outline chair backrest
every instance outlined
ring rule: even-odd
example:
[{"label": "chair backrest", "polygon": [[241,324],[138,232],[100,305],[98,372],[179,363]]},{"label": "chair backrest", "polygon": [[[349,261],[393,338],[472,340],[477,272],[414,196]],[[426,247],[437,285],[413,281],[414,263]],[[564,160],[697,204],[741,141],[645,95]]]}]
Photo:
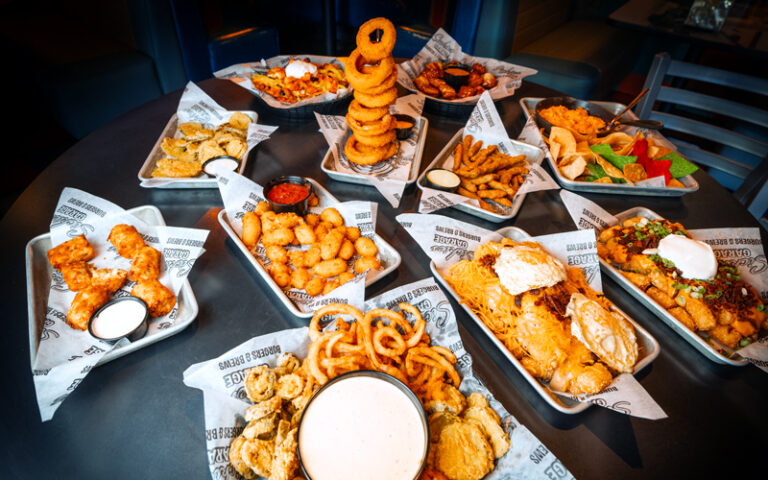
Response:
[{"label": "chair backrest", "polygon": [[[711,123],[653,109],[656,101],[683,107],[675,110],[693,109],[709,114],[728,117],[768,129],[768,112],[759,108],[678,87],[661,85],[667,76],[688,80],[723,86],[733,89],[768,96],[768,80],[709,67],[672,60],[667,52],[655,56],[644,86],[650,92],[635,106],[635,114],[642,119],[651,119],[663,122],[666,130],[670,130],[701,139],[706,143],[718,143],[744,152],[759,159],[765,158],[768,153],[768,142]],[[754,167],[745,163],[697,146],[671,138],[682,154],[698,163],[744,179],[750,174]]]}]

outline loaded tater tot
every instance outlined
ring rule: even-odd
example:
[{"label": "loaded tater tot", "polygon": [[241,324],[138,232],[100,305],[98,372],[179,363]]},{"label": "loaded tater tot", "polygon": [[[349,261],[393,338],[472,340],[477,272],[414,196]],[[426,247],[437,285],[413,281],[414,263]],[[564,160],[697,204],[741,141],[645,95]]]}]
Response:
[{"label": "loaded tater tot", "polygon": [[59,269],[64,265],[72,263],[89,261],[94,258],[95,253],[92,247],[86,239],[84,235],[80,235],[53,248],[47,251],[47,255],[50,263],[54,268]]},{"label": "loaded tater tot", "polygon": [[132,259],[145,244],[144,240],[133,226],[124,224],[120,224],[113,227],[110,232],[108,239],[115,247],[119,255],[125,258]]},{"label": "loaded tater tot", "polygon": [[138,250],[133,258],[128,275],[129,279],[137,283],[158,279],[160,275],[161,261],[161,253],[156,249],[150,246],[146,246]]},{"label": "loaded tater tot", "polygon": [[151,316],[157,318],[167,315],[173,308],[176,303],[176,297],[170,290],[156,279],[135,284],[130,294],[144,301],[147,305]]},{"label": "loaded tater tot", "polygon": [[81,330],[86,330],[91,316],[95,311],[109,300],[109,293],[104,289],[93,286],[89,286],[78,292],[70,306],[67,316],[67,323],[73,328]]}]

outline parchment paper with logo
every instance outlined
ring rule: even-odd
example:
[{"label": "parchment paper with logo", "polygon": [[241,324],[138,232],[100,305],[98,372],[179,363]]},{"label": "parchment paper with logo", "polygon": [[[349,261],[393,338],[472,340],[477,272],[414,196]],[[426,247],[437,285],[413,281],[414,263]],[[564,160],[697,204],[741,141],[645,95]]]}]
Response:
[{"label": "parchment paper with logo", "polygon": [[[334,168],[338,172],[367,177],[371,183],[393,207],[398,207],[402,198],[402,194],[407,184],[418,147],[419,135],[414,133],[407,140],[399,140],[399,150],[397,156],[391,161],[395,162],[393,169],[383,174],[363,174],[351,168],[346,157],[343,153],[346,140],[351,133],[349,129],[344,116],[323,115],[315,113],[318,123],[325,138],[333,152]],[[397,99],[395,104],[390,106],[390,113],[395,114],[406,114],[416,118],[421,117],[424,104],[424,97],[420,95],[408,95]]]},{"label": "parchment paper with logo", "polygon": [[[375,308],[397,309],[397,303],[407,302],[420,309],[427,324],[426,331],[434,344],[450,348],[457,357],[456,367],[463,379],[459,389],[466,395],[476,392],[482,393],[502,420],[501,425],[510,436],[511,448],[497,463],[495,469],[484,478],[488,480],[498,480],[512,478],[546,478],[573,479],[572,475],[525,426],[519,423],[473,374],[472,359],[463,347],[455,315],[447,298],[432,277],[392,290],[366,302],[365,311]],[[213,478],[222,480],[239,478],[228,465],[228,447],[233,438],[239,435],[245,425],[244,412],[250,405],[243,384],[247,369],[264,364],[274,366],[279,353],[291,352],[302,358],[306,357],[309,344],[306,327],[255,337],[214,359],[190,366],[184,373],[184,382],[187,386],[203,390],[204,396],[206,443],[210,470]],[[547,452],[541,460],[535,452]],[[333,329],[335,325],[327,325],[325,329]]]},{"label": "parchment paper with logo", "polygon": [[[481,95],[464,128],[462,138],[472,134],[475,141],[482,140],[485,145],[498,145],[499,151],[508,155],[517,155],[518,151],[510,140],[489,92],[486,91]],[[462,203],[480,208],[479,201],[461,195],[423,187],[419,203],[419,212],[428,213],[454,205]],[[525,193],[542,190],[559,189],[559,186],[542,167],[540,163],[529,163],[529,172],[515,196]],[[501,215],[512,215],[512,208],[498,204],[493,204]],[[452,170],[454,159],[452,152],[439,167]]]},{"label": "parchment paper with logo", "polygon": [[311,55],[280,55],[266,60],[262,59],[260,61],[236,64],[215,72],[214,77],[229,80],[258,96],[271,107],[279,109],[289,109],[337,100],[351,94],[353,90],[351,87],[339,88],[336,93],[329,92],[294,103],[288,103],[279,101],[270,95],[257,89],[252,82],[252,76],[258,74],[266,75],[269,69],[276,67],[285,67],[292,58],[303,60],[308,59],[319,66],[325,63],[332,63],[344,71],[344,65],[335,57]]},{"label": "parchment paper with logo", "polygon": [[[92,262],[98,268],[111,268],[130,269],[130,260],[120,257],[107,238],[113,226],[123,223],[135,226],[147,244],[163,253],[163,266],[160,281],[177,295],[197,258],[205,251],[203,246],[208,234],[208,230],[148,225],[111,202],[73,188],[65,188],[62,192],[51,222],[51,245],[55,246],[79,235],[84,234],[96,253]],[[74,329],[66,324],[66,315],[76,294],[68,289],[59,271],[53,269],[45,322],[33,367],[33,376],[39,408],[43,421],[50,420],[61,403],[77,386],[97,362],[110,350],[129,343],[126,339],[113,345],[97,340],[87,332]],[[178,307],[165,316],[151,320],[146,336],[150,336],[175,324]],[[112,295],[113,298],[129,295],[134,283],[127,279],[124,286]]]},{"label": "parchment paper with logo", "polygon": [[[469,56],[462,51],[461,47],[447,32],[440,28],[433,35],[419,53],[413,58],[398,65],[398,83],[411,92],[420,93],[413,81],[424,68],[427,63],[455,61],[471,66],[475,63],[480,63],[486,68],[488,72],[494,75],[498,82],[496,86],[486,91],[496,100],[514,95],[515,90],[520,86],[523,78],[537,73],[537,70],[490,58]],[[452,104],[474,104],[477,100],[477,96],[447,101],[443,99],[432,98],[434,100]]]},{"label": "parchment paper with logo", "polygon": [[[400,214],[397,219],[435,264],[441,275],[446,276],[448,267],[463,259],[471,259],[474,251],[480,245],[489,241],[499,241],[502,237],[497,233],[476,226],[439,215],[411,214]],[[552,390],[553,393],[581,401],[585,401],[629,415],[651,419],[666,418],[666,414],[631,374],[621,374],[602,392],[592,395],[573,396]],[[567,265],[575,265],[582,269],[590,285],[594,290],[602,292],[602,285],[594,232],[586,230],[576,231],[533,237],[529,240],[541,244],[551,255]],[[612,408],[618,404],[622,407]]]},{"label": "parchment paper with logo", "polygon": [[[734,266],[739,269],[742,279],[754,287],[764,301],[768,303],[768,263],[763,247],[759,228],[740,228],[686,229],[692,238],[709,244],[717,258]],[[579,195],[563,190],[561,194],[561,198],[574,222],[580,229],[594,229],[599,231],[619,223],[616,218],[593,202]],[[738,354],[747,359],[761,369],[768,372],[768,336],[738,350]]]},{"label": "parchment paper with logo", "polygon": [[[258,202],[265,201],[262,186],[234,172],[220,172],[218,183],[231,228],[242,237],[242,218],[245,213],[253,210]],[[311,297],[301,290],[293,288],[285,290],[286,294],[302,312],[311,312],[328,303],[341,302],[361,308],[364,302],[366,273],[358,275],[352,280],[342,285],[326,295]],[[371,202],[359,201],[351,201],[332,205],[342,215],[346,226],[358,227],[364,236],[374,237],[377,212],[377,205]],[[265,269],[270,263],[263,246],[260,242],[251,252]],[[324,204],[317,207],[311,207],[309,212],[319,214],[329,204]],[[295,248],[307,249],[308,245]],[[357,256],[349,260],[353,264]]]}]

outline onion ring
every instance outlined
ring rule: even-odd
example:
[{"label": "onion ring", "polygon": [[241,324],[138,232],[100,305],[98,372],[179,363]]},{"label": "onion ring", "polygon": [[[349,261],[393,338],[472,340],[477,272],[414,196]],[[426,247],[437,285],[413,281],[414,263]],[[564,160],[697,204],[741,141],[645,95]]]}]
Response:
[{"label": "onion ring", "polygon": [[382,134],[376,135],[368,135],[360,133],[356,133],[353,135],[358,143],[373,147],[382,147],[386,146],[395,140],[396,135],[394,130],[388,130]]},{"label": "onion ring", "polygon": [[[390,76],[382,83],[380,85],[368,88],[360,88],[359,90],[363,93],[371,95],[378,95],[395,86],[397,78],[397,67],[394,67],[392,72]],[[370,67],[368,66],[364,66],[360,69],[364,74]]]},{"label": "onion ring", "polygon": [[[356,37],[356,43],[364,58],[369,61],[377,61],[391,54],[396,42],[396,31],[394,25],[387,19],[382,17],[378,17],[367,21],[359,28]],[[383,30],[379,42],[371,42],[370,35],[378,30]]]},{"label": "onion ring", "polygon": [[370,73],[363,73],[358,67],[358,62],[362,62],[363,59],[359,50],[354,50],[345,63],[345,73],[347,80],[354,89],[363,88],[371,88],[383,82],[389,77],[394,66],[394,61],[392,57],[386,57],[380,60],[378,65],[365,70]]},{"label": "onion ring", "polygon": [[361,122],[355,119],[348,113],[346,116],[347,123],[356,135],[359,133],[365,135],[381,135],[392,129],[395,119],[388,113],[379,119],[371,122]]},{"label": "onion ring", "polygon": [[358,148],[358,144],[354,135],[351,135],[348,139],[345,145],[344,153],[349,160],[354,163],[360,165],[371,165],[379,162],[387,157],[388,149],[386,146],[378,147],[370,151],[363,151]]},{"label": "onion ring", "polygon": [[394,103],[397,98],[397,87],[393,87],[379,94],[373,95],[366,94],[355,88],[354,97],[360,104],[369,108],[383,107]]},{"label": "onion ring", "polygon": [[349,106],[348,113],[355,119],[362,122],[366,122],[373,121],[382,117],[389,112],[387,107],[370,108],[362,106],[357,100],[352,100]]}]

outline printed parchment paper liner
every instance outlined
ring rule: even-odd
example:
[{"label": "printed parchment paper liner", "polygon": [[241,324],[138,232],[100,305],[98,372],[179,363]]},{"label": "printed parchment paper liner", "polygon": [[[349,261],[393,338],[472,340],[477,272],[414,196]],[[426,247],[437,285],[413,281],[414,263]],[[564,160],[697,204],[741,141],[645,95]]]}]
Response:
[{"label": "printed parchment paper liner", "polygon": [[[52,248],[83,233],[94,249],[96,256],[91,262],[99,268],[118,268],[129,270],[131,261],[119,256],[107,238],[113,226],[123,223],[135,226],[147,244],[162,252],[163,264],[159,281],[177,295],[177,304],[170,313],[163,317],[151,320],[145,338],[155,335],[162,335],[164,330],[171,328],[179,321],[180,298],[179,293],[183,286],[190,290],[186,278],[197,258],[205,251],[203,247],[209,230],[165,226],[160,216],[160,225],[150,225],[111,202],[74,188],[65,188],[62,192],[51,222],[50,240]],[[67,288],[60,271],[51,269],[51,283],[49,288],[45,323],[32,367],[38,403],[43,421],[50,420],[63,401],[107,353],[130,344],[125,338],[113,345],[96,339],[87,332],[74,329],[66,324],[66,314],[76,294]],[[129,295],[134,283],[127,279],[125,286],[110,296],[114,298]],[[39,293],[27,292],[32,296]]]},{"label": "printed parchment paper liner", "polygon": [[633,375],[651,363],[659,353],[658,343],[650,334],[614,305],[614,310],[632,323],[637,335],[640,354],[632,374],[619,374],[610,385],[599,394],[575,396],[551,390],[546,383],[533,377],[474,312],[464,304],[445,279],[448,267],[463,259],[471,259],[474,251],[478,246],[489,241],[499,241],[503,235],[517,240],[530,240],[539,243],[552,255],[566,265],[575,265],[582,269],[591,287],[601,293],[602,289],[594,231],[578,231],[531,237],[524,231],[515,227],[508,227],[495,232],[439,215],[415,214],[400,214],[397,219],[432,260],[431,268],[436,277],[464,308],[467,313],[489,337],[547,403],[559,411],[570,414],[581,412],[593,403],[628,415],[651,419],[666,418],[666,414],[643,388]]},{"label": "printed parchment paper liner", "polygon": [[[308,328],[295,328],[253,338],[214,359],[192,365],[184,372],[184,384],[202,390],[204,397],[206,445],[211,476],[218,480],[226,480],[240,478],[228,464],[229,443],[240,433],[245,425],[244,412],[250,405],[243,384],[247,370],[258,365],[274,365],[281,352],[291,352],[304,359],[309,345]],[[494,469],[483,480],[499,480],[511,478],[555,478],[567,480],[574,478],[558,459],[554,457],[532,433],[504,408],[473,374],[471,357],[463,346],[454,313],[447,298],[432,277],[395,289],[367,301],[363,310],[378,308],[396,308],[399,302],[405,301],[419,308],[427,324],[426,331],[433,343],[451,349],[458,359],[456,367],[462,378],[460,389],[465,395],[475,392],[482,393],[502,419],[501,425],[510,436],[511,449],[497,461]],[[548,452],[541,460],[533,453],[537,452]]]},{"label": "printed parchment paper liner", "polygon": [[[717,258],[733,264],[739,268],[743,279],[757,289],[764,301],[768,301],[768,261],[764,252],[759,228],[733,228],[685,229],[695,239],[705,242],[711,246]],[[626,278],[621,272],[609,262],[599,259],[602,269],[633,296],[706,357],[714,362],[735,366],[744,366],[751,363],[768,373],[768,335],[764,335],[757,341],[728,356],[723,355],[710,341],[728,353],[732,351],[704,333],[700,334],[687,328],[664,308]],[[577,227],[581,229],[593,229],[597,232],[632,217],[640,216],[652,219],[660,219],[664,217],[642,206],[631,208],[614,216],[590,200],[563,189],[560,193],[563,202]]]}]

